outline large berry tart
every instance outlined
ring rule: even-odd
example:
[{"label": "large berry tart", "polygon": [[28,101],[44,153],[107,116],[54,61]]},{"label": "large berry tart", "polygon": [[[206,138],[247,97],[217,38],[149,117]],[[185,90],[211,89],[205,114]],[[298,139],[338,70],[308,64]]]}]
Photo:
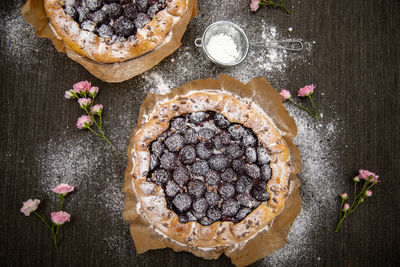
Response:
[{"label": "large berry tart", "polygon": [[[131,139],[130,161],[125,182],[125,192],[129,195],[131,191],[136,200],[134,209],[142,219],[146,221],[158,235],[179,247],[201,256],[216,257],[222,252],[232,251],[244,244],[260,232],[269,228],[274,219],[282,210],[290,192],[289,179],[291,175],[291,156],[288,144],[280,131],[270,117],[253,101],[222,90],[202,90],[165,98],[154,105],[154,109],[149,111],[146,115],[141,114],[139,123]],[[130,209],[125,207],[126,218]]]},{"label": "large berry tart", "polygon": [[189,0],[44,0],[44,7],[52,28],[68,47],[82,56],[101,63],[110,63],[121,62],[138,57],[155,49],[167,38],[169,33],[179,19],[186,13]]}]

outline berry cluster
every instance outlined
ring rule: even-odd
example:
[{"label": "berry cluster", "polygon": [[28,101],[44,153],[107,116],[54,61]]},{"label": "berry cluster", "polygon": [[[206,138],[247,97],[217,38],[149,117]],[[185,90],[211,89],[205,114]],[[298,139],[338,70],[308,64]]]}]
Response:
[{"label": "berry cluster", "polygon": [[139,29],[143,27],[153,19],[158,12],[166,7],[166,0],[138,0],[134,1],[130,0],[64,0],[63,5],[64,11],[73,19],[80,24],[81,29],[92,32],[97,33],[100,37],[109,38],[113,41],[124,41],[130,36],[135,34],[137,29]]},{"label": "berry cluster", "polygon": [[257,137],[252,130],[240,124],[230,122],[223,115],[210,111],[186,114],[172,119],[168,130],[151,143],[150,152],[150,170],[147,180],[162,186],[164,190],[168,208],[174,211],[179,217],[180,222],[196,221],[203,225],[210,225],[216,221],[230,221],[237,223],[243,219],[262,202],[268,201],[267,182],[271,177],[270,154],[258,141]]}]

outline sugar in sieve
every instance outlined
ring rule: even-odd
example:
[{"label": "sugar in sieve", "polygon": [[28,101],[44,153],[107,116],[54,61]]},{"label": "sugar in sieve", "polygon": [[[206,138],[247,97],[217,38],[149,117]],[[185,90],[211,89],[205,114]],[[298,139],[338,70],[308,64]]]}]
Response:
[{"label": "sugar in sieve", "polygon": [[[304,48],[302,42],[298,41],[272,41],[250,42],[249,41],[244,31],[236,24],[228,21],[217,21],[208,26],[204,32],[201,38],[195,38],[195,46],[201,47],[211,61],[218,65],[225,67],[234,66],[240,64],[246,57],[251,46],[268,48],[289,50],[292,51],[300,51]],[[230,55],[229,61],[224,61],[219,54],[223,53],[228,53],[229,48],[220,47],[218,54],[210,50],[208,45],[214,36],[228,37],[230,41],[234,43],[235,47],[235,53]]]}]

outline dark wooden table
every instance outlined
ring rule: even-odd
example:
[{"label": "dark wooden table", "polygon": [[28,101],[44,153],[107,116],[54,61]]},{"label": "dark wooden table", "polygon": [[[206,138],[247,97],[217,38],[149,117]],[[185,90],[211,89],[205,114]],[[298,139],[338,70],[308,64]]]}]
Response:
[{"label": "dark wooden table", "polygon": [[[253,76],[265,76],[278,90],[286,88],[295,93],[298,88],[311,83],[318,85],[314,97],[321,114],[317,122],[291,105],[286,104],[299,126],[299,137],[295,140],[302,152],[303,165],[301,194],[303,198],[302,213],[295,223],[286,246],[268,258],[256,262],[253,266],[394,266],[399,264],[400,214],[399,180],[400,120],[400,0],[308,1],[285,0],[292,12],[290,16],[280,9],[262,7],[255,15],[248,8],[249,0],[225,1],[199,0],[199,14],[189,25],[182,42],[182,47],[151,70],[128,81],[117,84],[108,84],[97,79],[65,55],[57,52],[49,40],[36,38],[32,27],[23,21],[20,10],[24,1],[0,1],[0,85],[0,163],[1,191],[0,266],[66,266],[231,266],[230,260],[224,256],[217,260],[207,261],[186,253],[176,253],[169,249],[137,254],[126,223],[121,216],[124,196],[121,189],[127,159],[125,152],[132,131],[135,126],[140,103],[149,91],[157,92],[164,88],[174,88],[194,79],[212,77],[224,72],[246,83]],[[237,67],[225,69],[212,65],[193,44],[195,38],[201,35],[206,26],[217,20],[228,20],[236,22],[246,30],[251,40],[266,39],[301,39],[305,45],[304,52],[294,53],[254,48],[244,63]],[[75,127],[76,119],[82,112],[77,104],[64,98],[64,92],[79,80],[88,80],[101,88],[96,102],[104,104],[104,131],[119,151],[114,153],[105,141]],[[26,217],[19,211],[24,201],[30,198],[42,199],[38,212],[49,215],[57,206],[55,195],[49,189],[61,182],[67,182],[76,186],[76,191],[67,197],[65,210],[72,214],[72,221],[61,228],[61,247],[57,252],[53,246],[49,232],[35,216]],[[352,191],[352,177],[356,175],[359,168],[369,169],[379,174],[383,181],[374,188],[374,193],[353,216],[346,220],[340,232],[334,233],[339,202],[336,193]]]}]

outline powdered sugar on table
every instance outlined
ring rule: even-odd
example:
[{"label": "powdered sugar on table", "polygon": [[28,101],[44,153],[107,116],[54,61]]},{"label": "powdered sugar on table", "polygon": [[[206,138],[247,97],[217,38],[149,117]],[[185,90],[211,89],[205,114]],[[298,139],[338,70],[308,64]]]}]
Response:
[{"label": "powdered sugar on table", "polygon": [[[194,39],[199,36],[206,27],[217,19],[238,19],[239,6],[247,5],[249,1],[234,1],[220,2],[216,1],[207,6],[200,3],[201,12],[205,16],[197,16],[188,27],[199,25],[192,35],[186,34],[179,49],[151,70],[131,81],[132,91],[120,91],[119,96],[123,105],[119,117],[110,118],[106,109],[105,116],[111,141],[120,140],[116,145],[120,151],[124,151],[128,145],[130,134],[135,125],[134,107],[139,106],[137,97],[143,97],[146,92],[166,94],[172,89],[195,79],[215,77],[220,73],[224,73],[246,83],[254,76],[263,76],[278,89],[287,88],[290,83],[289,73],[298,66],[305,68],[312,62],[312,47],[317,45],[317,41],[302,39],[295,35],[296,31],[278,26],[265,17],[252,23],[258,27],[245,27],[244,20],[235,22],[244,29],[250,39],[255,41],[292,40],[301,40],[304,45],[303,51],[295,53],[283,50],[252,48],[247,57],[240,65],[228,68],[223,68],[215,65],[207,59],[205,54],[193,44]],[[97,242],[98,249],[102,251],[116,263],[126,262],[126,258],[136,259],[133,242],[128,230],[128,226],[122,219],[124,196],[121,189],[123,177],[127,161],[123,152],[116,156],[102,141],[96,139],[89,133],[75,130],[72,126],[59,134],[58,139],[49,139],[47,143],[36,145],[35,156],[39,176],[36,190],[50,198],[55,196],[48,190],[62,181],[76,186],[76,191],[67,197],[66,208],[72,215],[77,227],[87,227],[88,231],[96,235],[93,240]],[[303,202],[301,212],[294,223],[288,237],[288,242],[286,246],[262,260],[261,264],[276,266],[289,266],[304,263],[316,262],[318,258],[325,255],[316,255],[315,233],[327,230],[322,217],[333,214],[330,207],[336,204],[335,196],[339,191],[337,176],[339,169],[335,147],[341,128],[339,119],[334,117],[329,119],[319,114],[318,121],[290,104],[286,103],[289,113],[295,118],[299,132],[294,141],[301,151],[303,167],[299,177],[302,183],[300,190]],[[9,49],[1,52],[10,55],[9,60],[28,58],[27,63],[22,68],[30,68],[42,60],[37,56],[39,47],[48,47],[48,54],[56,53],[51,45],[45,46],[46,41],[37,38],[20,16],[13,13],[7,15],[4,11],[1,25],[8,31],[2,41],[9,43]],[[106,229],[96,229],[88,218],[98,217],[99,225],[111,225]],[[212,10],[219,10],[218,18]],[[298,86],[303,86],[305,82],[299,81]],[[89,199],[89,195],[95,194],[95,198]],[[101,165],[110,166],[106,170]],[[141,91],[141,95],[132,92]]]},{"label": "powdered sugar on table", "polygon": [[[280,40],[290,41],[297,40],[302,42],[304,46],[303,50],[299,52],[288,51],[279,49],[269,49],[257,47],[252,48],[243,62],[236,66],[230,67],[221,67],[216,65],[209,60],[204,52],[193,44],[187,43],[181,47],[165,61],[143,74],[145,82],[143,86],[147,92],[159,94],[168,94],[173,88],[178,87],[192,80],[202,78],[215,77],[220,73],[224,73],[231,76],[246,84],[252,78],[258,76],[264,76],[273,86],[281,88],[286,88],[289,83],[287,76],[289,72],[296,68],[292,65],[300,64],[304,66],[311,64],[312,48],[315,42],[298,38],[289,38],[286,31],[281,33],[275,25],[269,25],[264,19],[256,33],[249,29],[243,28],[249,36],[249,39],[256,41],[269,41]],[[169,64],[170,68],[165,68],[164,64]]]},{"label": "powdered sugar on table", "polygon": [[314,235],[321,231],[326,231],[327,226],[324,219],[327,214],[327,210],[331,211],[331,207],[336,204],[336,197],[340,189],[339,179],[336,179],[339,172],[339,166],[337,161],[338,153],[336,147],[341,129],[340,121],[338,118],[327,121],[323,119],[323,114],[319,114],[318,122],[305,112],[299,109],[290,103],[285,103],[285,106],[296,121],[298,129],[298,136],[293,140],[300,150],[301,154],[302,170],[299,176],[301,183],[300,191],[302,198],[302,210],[294,222],[288,236],[288,241],[285,246],[273,254],[263,259],[263,262],[273,266],[295,266],[300,260],[317,264],[318,259],[326,255],[316,255],[317,247],[319,244],[314,243]]}]

